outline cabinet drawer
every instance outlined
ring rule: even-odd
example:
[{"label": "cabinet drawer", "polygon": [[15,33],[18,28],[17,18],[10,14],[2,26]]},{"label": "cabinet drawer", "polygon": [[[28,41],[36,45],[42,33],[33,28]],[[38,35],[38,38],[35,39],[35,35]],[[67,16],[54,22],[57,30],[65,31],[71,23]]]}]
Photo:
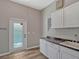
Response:
[{"label": "cabinet drawer", "polygon": [[60,46],[60,51],[62,51],[74,56],[79,58],[79,52],[68,48]]},{"label": "cabinet drawer", "polygon": [[49,46],[53,48],[54,49],[59,50],[59,46],[53,43],[47,41],[47,46]]}]

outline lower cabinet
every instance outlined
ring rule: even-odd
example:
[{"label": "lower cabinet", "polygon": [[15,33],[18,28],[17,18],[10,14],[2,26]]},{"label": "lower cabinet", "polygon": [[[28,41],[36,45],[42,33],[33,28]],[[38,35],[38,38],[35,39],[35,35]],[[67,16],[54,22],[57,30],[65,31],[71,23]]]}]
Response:
[{"label": "lower cabinet", "polygon": [[75,57],[74,56],[69,54],[65,52],[62,52],[61,59],[77,59],[79,58]]},{"label": "lower cabinet", "polygon": [[59,51],[58,50],[53,48],[49,46],[48,47],[48,58],[51,59],[59,59]]},{"label": "lower cabinet", "polygon": [[47,57],[49,58],[47,59],[79,59],[79,52],[73,50],[59,45],[49,42],[43,39],[40,39],[40,52],[46,56]]},{"label": "lower cabinet", "polygon": [[60,49],[61,59],[79,59],[79,52],[69,49],[65,47],[61,47],[60,45]]},{"label": "lower cabinet", "polygon": [[53,43],[47,41],[48,53],[48,58],[51,59],[59,59],[59,45],[57,45]]},{"label": "lower cabinet", "polygon": [[46,40],[40,39],[40,52],[46,56],[47,58],[48,56],[48,50],[47,46],[46,42],[47,44]]},{"label": "lower cabinet", "polygon": [[40,39],[40,52],[47,57],[49,58],[47,59],[59,59],[59,49],[58,45],[54,44],[42,39]]}]

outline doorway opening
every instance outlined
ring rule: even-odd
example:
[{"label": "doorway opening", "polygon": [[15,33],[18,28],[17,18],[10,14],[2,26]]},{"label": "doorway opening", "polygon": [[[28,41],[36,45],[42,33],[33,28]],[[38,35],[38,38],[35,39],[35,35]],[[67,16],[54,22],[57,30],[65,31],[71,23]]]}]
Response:
[{"label": "doorway opening", "polygon": [[23,50],[27,48],[27,34],[26,36],[27,30],[26,28],[27,26],[25,21],[20,19],[15,19],[15,18],[11,20],[10,21],[9,26],[10,24],[9,29],[9,48],[11,49],[8,49],[12,52],[19,51]]}]

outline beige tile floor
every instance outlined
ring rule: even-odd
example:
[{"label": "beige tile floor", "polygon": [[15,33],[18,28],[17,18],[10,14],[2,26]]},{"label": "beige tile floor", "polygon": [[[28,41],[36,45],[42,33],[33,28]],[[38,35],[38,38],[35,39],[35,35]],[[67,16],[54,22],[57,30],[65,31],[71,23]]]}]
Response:
[{"label": "beige tile floor", "polygon": [[0,57],[0,59],[47,59],[45,56],[40,53],[39,49],[33,49],[31,50],[27,50],[26,52],[26,50],[16,53],[12,53],[12,54]]}]

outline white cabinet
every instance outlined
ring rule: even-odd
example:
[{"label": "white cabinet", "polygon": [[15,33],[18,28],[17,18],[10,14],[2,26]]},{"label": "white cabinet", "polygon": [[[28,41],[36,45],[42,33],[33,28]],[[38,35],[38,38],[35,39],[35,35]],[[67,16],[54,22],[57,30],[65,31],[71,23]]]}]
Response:
[{"label": "white cabinet", "polygon": [[65,52],[62,52],[62,59],[79,59]]},{"label": "white cabinet", "polygon": [[61,9],[51,14],[51,28],[63,28],[63,9]]},{"label": "white cabinet", "polygon": [[79,59],[79,52],[75,51],[65,47],[60,47],[60,49],[61,59]]},{"label": "white cabinet", "polygon": [[40,39],[40,52],[50,59],[59,59],[59,49],[58,45],[51,43],[43,39]]},{"label": "white cabinet", "polygon": [[65,8],[64,9],[64,27],[79,27],[79,2],[76,3],[71,5]]},{"label": "white cabinet", "polygon": [[66,28],[75,27],[79,27],[79,2],[77,2],[69,6],[64,8],[52,13],[51,16],[51,20],[52,18],[51,23],[51,28]]},{"label": "white cabinet", "polygon": [[55,49],[51,48],[53,47],[48,46],[48,53],[49,57],[48,55],[49,59],[59,59],[59,51]]},{"label": "white cabinet", "polygon": [[[48,43],[50,42],[46,43],[48,44],[48,58],[51,59],[59,59],[59,50],[58,45],[56,45],[52,43]],[[51,45],[50,46],[50,44],[51,44]]]},{"label": "white cabinet", "polygon": [[43,53],[47,58],[48,54],[46,53],[48,53],[47,49],[48,51],[47,47],[46,40],[42,39],[40,39],[40,52]]},{"label": "white cabinet", "polygon": [[47,59],[79,59],[79,52],[65,47],[57,45],[53,43],[47,41],[43,39],[40,39],[40,52],[42,53],[47,57],[49,58]]}]

